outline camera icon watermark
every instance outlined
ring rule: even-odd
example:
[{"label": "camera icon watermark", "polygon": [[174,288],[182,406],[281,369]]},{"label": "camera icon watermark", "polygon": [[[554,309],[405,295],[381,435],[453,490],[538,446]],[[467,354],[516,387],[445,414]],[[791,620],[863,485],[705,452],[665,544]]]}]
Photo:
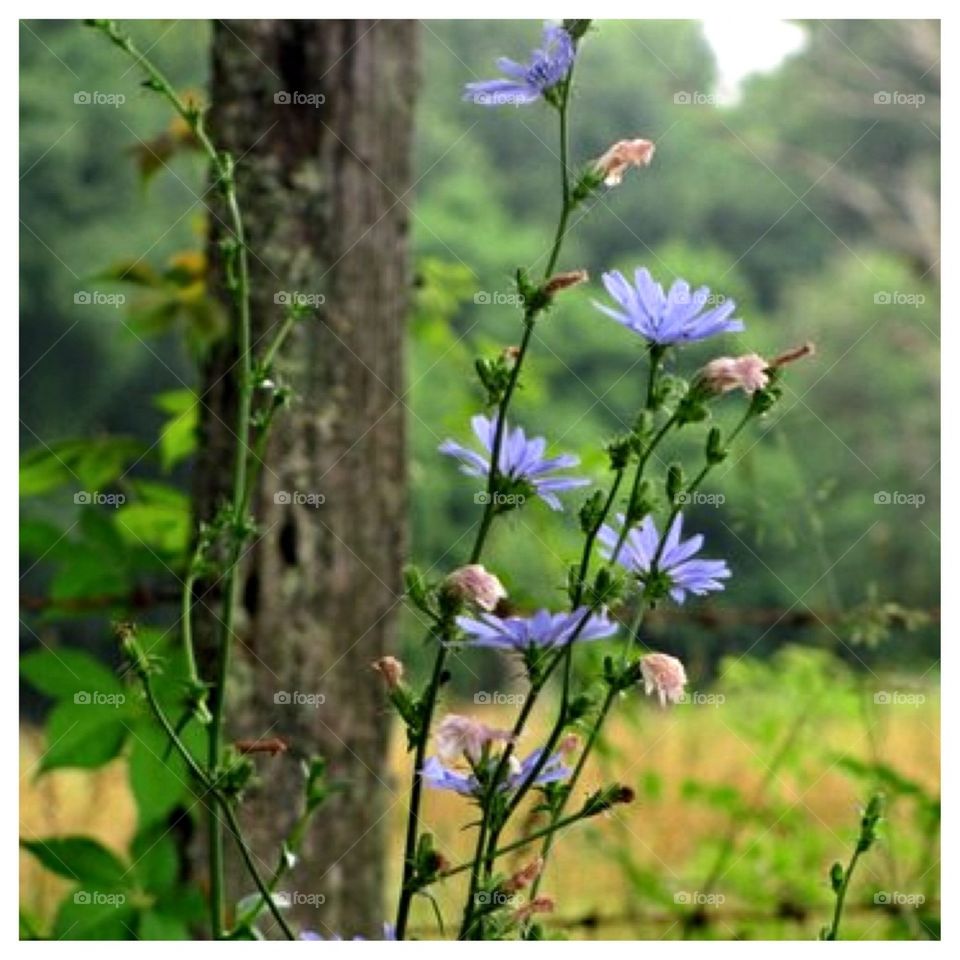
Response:
[{"label": "camera icon watermark", "polygon": [[98,91],[76,91],[73,96],[73,102],[77,105],[99,105],[110,106],[117,108],[123,105],[126,101],[126,96],[121,93],[106,93]]},{"label": "camera icon watermark", "polygon": [[676,503],[679,505],[694,506],[708,506],[719,507],[726,503],[726,496],[722,493],[704,493],[700,491],[692,491],[690,492],[682,492],[676,496]]},{"label": "camera icon watermark", "polygon": [[77,705],[106,706],[119,707],[124,705],[126,701],[126,696],[122,693],[105,693],[98,691],[78,691],[74,693],[73,702]]},{"label": "camera icon watermark", "polygon": [[920,307],[926,303],[926,298],[925,294],[919,293],[909,293],[895,290],[891,291],[882,290],[884,291],[875,291],[873,301],[875,305],[888,305]]},{"label": "camera icon watermark", "polygon": [[274,705],[295,706],[309,706],[317,708],[326,703],[326,696],[322,693],[312,693],[297,691],[275,691],[273,698]]},{"label": "camera icon watermark", "polygon": [[721,906],[725,901],[725,895],[717,893],[705,893],[698,891],[679,891],[674,894],[674,903],[683,906]]},{"label": "camera icon watermark", "polygon": [[326,499],[324,494],[316,492],[308,492],[296,491],[277,491],[274,495],[274,503],[278,505],[297,505],[306,506],[317,508],[325,503]]},{"label": "camera icon watermark", "polygon": [[278,891],[274,893],[274,900],[277,905],[284,909],[289,909],[296,906],[310,906],[315,908],[324,905],[326,901],[325,895],[321,893],[314,893],[294,890],[296,891]]},{"label": "camera icon watermark", "polygon": [[77,890],[73,896],[73,903],[77,905],[86,906],[110,906],[119,907],[126,903],[126,895],[122,893],[107,893],[99,891]]},{"label": "camera icon watermark", "polygon": [[926,702],[926,695],[922,693],[915,693],[903,691],[875,691],[873,698],[874,704],[883,706],[892,705],[902,705],[918,707]]},{"label": "camera icon watermark", "polygon": [[316,292],[290,291],[276,291],[274,294],[274,304],[284,306],[295,306],[316,308],[325,304],[326,299],[324,294]]},{"label": "camera icon watermark", "polygon": [[916,907],[921,906],[925,903],[926,899],[925,895],[917,893],[907,893],[900,891],[878,891],[874,894],[873,901],[875,905],[888,906],[899,906]]},{"label": "camera icon watermark", "polygon": [[75,291],[73,297],[73,303],[76,305],[83,305],[106,306],[117,308],[122,307],[126,302],[126,296],[121,293],[107,293],[100,291],[87,291]]},{"label": "camera icon watermark", "polygon": [[307,106],[316,108],[326,103],[326,95],[322,93],[310,93],[298,91],[276,91],[273,98],[275,104],[280,105]]},{"label": "camera icon watermark", "polygon": [[496,492],[491,495],[488,491],[479,491],[474,494],[474,503],[478,505],[487,505],[492,502],[494,506],[505,508],[522,506],[526,501],[526,497],[522,494],[508,494]]},{"label": "camera icon watermark", "polygon": [[521,693],[506,693],[499,691],[479,691],[474,694],[474,703],[478,705],[507,705],[514,706],[521,705],[526,701],[526,696]]},{"label": "camera icon watermark", "polygon": [[699,691],[684,691],[675,702],[682,704],[691,704],[701,706],[709,706],[718,707],[723,705],[726,701],[726,696],[721,693],[710,693]]},{"label": "camera icon watermark", "polygon": [[873,102],[877,105],[910,106],[916,109],[923,105],[926,101],[926,96],[921,93],[909,93],[898,91],[879,91],[874,93]]},{"label": "camera icon watermark", "polygon": [[897,491],[876,491],[873,497],[874,504],[882,505],[910,506],[916,509],[923,505],[926,499],[925,494],[915,493],[905,493]]},{"label": "camera icon watermark", "polygon": [[122,493],[104,493],[97,491],[76,491],[73,495],[73,501],[75,505],[82,506],[103,506],[110,507],[115,509],[123,505],[126,501],[126,496]]},{"label": "camera icon watermark", "polygon": [[482,290],[475,293],[473,300],[474,304],[481,305],[512,306],[522,306],[525,301],[523,296],[519,292],[487,291]]}]

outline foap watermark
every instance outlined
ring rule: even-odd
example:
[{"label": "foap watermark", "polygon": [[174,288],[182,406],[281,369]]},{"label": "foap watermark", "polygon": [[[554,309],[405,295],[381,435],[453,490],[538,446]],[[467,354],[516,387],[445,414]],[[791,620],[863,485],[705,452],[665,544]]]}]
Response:
[{"label": "foap watermark", "polygon": [[479,105],[484,105],[501,106],[508,105],[519,106],[527,101],[515,93],[505,92],[476,92],[471,98],[473,103]]},{"label": "foap watermark", "polygon": [[879,91],[874,94],[873,100],[876,105],[910,106],[915,108],[918,108],[926,102],[926,96],[921,93],[910,93],[898,91]]},{"label": "foap watermark", "polygon": [[519,905],[523,902],[523,898],[519,894],[513,893],[507,893],[501,890],[492,890],[490,891],[480,891],[475,894],[475,904],[479,906],[500,907],[509,906],[513,907]]},{"label": "foap watermark", "polygon": [[896,491],[879,491],[874,494],[873,501],[875,505],[885,505],[908,506],[918,508],[924,504],[926,499],[925,495],[920,493],[907,493]]},{"label": "foap watermark", "polygon": [[921,293],[909,293],[896,290],[890,291],[883,290],[874,292],[873,301],[875,305],[886,305],[919,307],[925,304],[926,300],[926,296]]},{"label": "foap watermark", "polygon": [[684,691],[676,702],[683,704],[691,704],[701,706],[712,706],[717,707],[723,705],[727,699],[723,693],[710,693],[699,691]]},{"label": "foap watermark", "polygon": [[721,493],[705,493],[698,491],[682,492],[676,498],[677,504],[688,506],[709,506],[718,507],[723,505],[726,501],[725,495]]},{"label": "foap watermark", "polygon": [[124,705],[126,701],[126,696],[122,693],[106,693],[99,691],[77,691],[74,695],[73,700],[74,704],[79,705],[104,706],[120,707]]},{"label": "foap watermark", "polygon": [[73,96],[73,102],[77,105],[86,105],[109,106],[118,108],[126,102],[126,96],[121,93],[109,93],[98,91],[76,91]]},{"label": "foap watermark", "polygon": [[274,95],[274,103],[278,105],[308,106],[316,108],[326,103],[326,99],[325,94],[316,92],[288,91],[277,91]]},{"label": "foap watermark", "polygon": [[501,507],[516,507],[521,506],[526,502],[526,497],[522,494],[509,494],[498,492],[491,494],[486,491],[479,491],[474,494],[474,503],[480,505],[486,505],[492,502],[494,506]]},{"label": "foap watermark", "polygon": [[926,899],[925,895],[918,893],[907,893],[900,891],[877,891],[874,895],[873,900],[874,904],[882,906],[902,906],[915,907],[923,905]]},{"label": "foap watermark", "polygon": [[274,503],[278,505],[295,505],[308,506],[316,508],[324,504],[326,501],[325,495],[317,492],[295,491],[277,491],[274,495]]},{"label": "foap watermark", "polygon": [[285,306],[318,307],[325,304],[325,295],[321,293],[297,291],[276,291],[274,294],[274,304]]},{"label": "foap watermark", "polygon": [[706,893],[699,891],[679,891],[674,894],[674,903],[678,905],[705,906],[721,906],[725,901],[725,895],[717,893]]},{"label": "foap watermark", "polygon": [[305,906],[318,907],[324,905],[326,901],[325,895],[321,893],[314,893],[294,890],[296,891],[278,891],[274,894],[274,898],[277,905],[282,908],[291,908],[297,906]]},{"label": "foap watermark", "polygon": [[120,907],[126,903],[126,895],[122,893],[108,893],[99,891],[85,890],[79,890],[74,893],[73,898],[74,904],[84,906],[109,906]]},{"label": "foap watermark", "polygon": [[475,293],[474,298],[474,303],[478,305],[517,306],[523,306],[525,301],[524,297],[519,292],[491,291],[482,290]]},{"label": "foap watermark", "polygon": [[709,93],[695,90],[693,91],[676,91],[673,96],[673,102],[677,105],[694,105],[723,106],[731,103],[731,98],[720,93]]},{"label": "foap watermark", "polygon": [[104,493],[97,491],[76,491],[73,495],[73,501],[75,505],[83,505],[104,506],[116,509],[125,503],[127,497],[122,493]]},{"label": "foap watermark", "polygon": [[884,691],[875,692],[873,699],[875,705],[904,705],[918,707],[925,703],[926,699],[926,695],[922,693],[909,692],[896,690],[892,691]]},{"label": "foap watermark", "polygon": [[309,706],[317,708],[325,704],[326,698],[324,694],[316,692],[288,691],[275,691],[273,699],[274,704],[279,705]]},{"label": "foap watermark", "polygon": [[474,696],[474,703],[480,705],[522,705],[526,699],[525,695],[521,693],[506,693],[499,691],[477,691]]},{"label": "foap watermark", "polygon": [[108,293],[96,290],[88,291],[74,291],[73,300],[75,305],[109,306],[116,308],[122,307],[126,302],[126,296],[121,293]]}]

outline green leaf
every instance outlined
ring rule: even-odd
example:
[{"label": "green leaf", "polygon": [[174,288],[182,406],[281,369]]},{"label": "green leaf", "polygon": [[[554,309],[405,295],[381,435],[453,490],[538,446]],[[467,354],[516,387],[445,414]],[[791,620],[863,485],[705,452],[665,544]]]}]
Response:
[{"label": "green leaf", "polygon": [[119,705],[115,707],[93,703],[75,703],[70,700],[61,702],[51,711],[46,727],[47,748],[40,762],[40,773],[67,767],[92,768],[101,766],[113,759],[121,752],[128,730],[125,720],[129,717],[129,712]]},{"label": "green leaf", "polygon": [[131,845],[131,857],[133,861],[133,869],[138,883],[147,891],[154,894],[160,894],[171,890],[177,885],[180,869],[180,856],[173,836],[165,824],[139,830]]},{"label": "green leaf", "polygon": [[155,398],[156,405],[164,412],[170,414],[170,419],[165,422],[161,429],[159,446],[161,462],[164,470],[169,471],[174,466],[194,453],[197,443],[196,433],[199,419],[199,405],[193,390],[183,389],[162,393]]},{"label": "green leaf", "polygon": [[163,820],[189,793],[190,781],[183,759],[174,751],[168,751],[169,742],[162,730],[151,724],[138,724],[133,738],[128,765],[130,784],[137,806],[139,825],[144,828]]},{"label": "green leaf", "polygon": [[149,910],[141,913],[138,931],[138,940],[162,941],[187,940],[191,939],[189,931],[185,923],[177,918],[169,916],[158,910]]},{"label": "green leaf", "polygon": [[144,482],[138,482],[134,486],[137,496],[137,501],[126,504],[117,511],[116,521],[121,534],[127,542],[139,546],[145,546],[167,554],[175,555],[184,553],[188,545],[191,529],[191,520],[189,498],[179,490],[164,484]]},{"label": "green leaf", "polygon": [[102,492],[104,488],[118,479],[129,464],[142,453],[142,444],[135,439],[120,436],[69,440],[33,448],[22,455],[20,463],[20,495],[24,498],[48,493],[63,486],[71,487],[75,497],[83,493],[90,494]]},{"label": "green leaf", "polygon": [[101,890],[115,890],[129,884],[128,870],[118,857],[97,841],[82,835],[42,840],[21,840],[21,846],[36,857],[44,867],[58,875]]},{"label": "green leaf", "polygon": [[137,913],[125,893],[109,893],[80,889],[70,892],[60,905],[54,922],[53,937],[59,940],[134,940],[137,926]]},{"label": "green leaf", "polygon": [[20,665],[21,673],[39,691],[52,697],[73,699],[77,693],[123,694],[123,685],[114,673],[87,653],[76,649],[63,648],[58,650],[45,649],[29,653],[22,657]]}]

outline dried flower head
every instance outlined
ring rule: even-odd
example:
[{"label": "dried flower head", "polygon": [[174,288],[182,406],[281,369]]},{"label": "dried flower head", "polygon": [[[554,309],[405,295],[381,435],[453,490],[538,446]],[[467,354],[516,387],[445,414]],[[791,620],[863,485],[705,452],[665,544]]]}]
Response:
[{"label": "dried flower head", "polygon": [[544,288],[547,295],[552,295],[560,291],[589,281],[589,273],[585,270],[576,270],[555,274],[547,280]]},{"label": "dried flower head", "polygon": [[707,363],[700,373],[700,381],[714,392],[721,393],[739,388],[749,395],[767,386],[769,378],[767,372],[769,365],[767,361],[756,353],[751,353],[736,358],[726,357],[719,357]]},{"label": "dried flower head", "polygon": [[655,144],[649,140],[641,139],[617,141],[595,162],[595,170],[604,177],[604,185],[609,186],[615,186],[621,183],[624,175],[630,167],[644,167],[649,166],[655,151]]},{"label": "dried flower head", "polygon": [[800,346],[786,351],[780,354],[770,362],[769,367],[775,369],[808,356],[813,356],[816,352],[814,344],[809,341]]},{"label": "dried flower head", "polygon": [[446,578],[446,585],[449,590],[462,600],[472,603],[487,611],[491,611],[495,609],[499,601],[507,596],[507,592],[497,577],[478,564],[471,564],[457,569]]},{"label": "dried flower head", "polygon": [[651,653],[641,658],[640,664],[645,687],[645,693],[649,695],[656,691],[661,705],[665,707],[667,700],[676,704],[682,697],[687,679],[683,665],[679,659],[663,653]]},{"label": "dried flower head", "polygon": [[385,656],[378,659],[371,664],[372,668],[381,674],[387,687],[390,691],[396,690],[402,681],[404,670],[402,662],[393,656]]},{"label": "dried flower head", "polygon": [[450,762],[460,759],[464,756],[476,764],[481,758],[485,749],[497,741],[508,742],[513,738],[510,731],[492,728],[485,724],[472,718],[449,713],[440,723],[434,736],[439,756],[445,761]]}]

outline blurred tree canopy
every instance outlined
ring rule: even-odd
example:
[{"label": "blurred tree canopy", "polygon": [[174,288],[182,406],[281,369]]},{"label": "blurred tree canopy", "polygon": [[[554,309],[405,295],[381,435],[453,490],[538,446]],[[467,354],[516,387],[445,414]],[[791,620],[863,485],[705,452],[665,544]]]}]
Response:
[{"label": "blurred tree canopy", "polygon": [[[922,21],[821,21],[805,24],[807,45],[770,74],[748,78],[738,103],[712,103],[717,68],[699,23],[690,21],[601,22],[583,45],[573,112],[572,147],[576,164],[585,164],[618,138],[641,136],[657,141],[655,163],[604,195],[574,226],[561,268],[588,268],[591,286],[570,292],[538,329],[515,418],[558,450],[586,450],[585,470],[602,479],[601,441],[626,425],[639,403],[643,354],[639,341],[593,308],[602,271],[646,266],[666,285],[679,275],[737,300],[747,333],[683,352],[686,370],[719,352],[756,350],[768,355],[807,339],[817,342],[818,357],[792,370],[781,408],[723,466],[707,493],[725,491],[725,504],[693,506],[690,521],[707,536],[707,555],[729,557],[735,578],[711,608],[775,611],[768,621],[747,618],[723,631],[655,622],[678,652],[764,653],[784,642],[783,612],[812,608],[820,612],[800,638],[849,651],[853,640],[896,630],[879,654],[927,665],[937,655],[936,630],[904,637],[896,607],[931,609],[938,605],[939,28]],[[171,407],[190,398],[156,399],[196,381],[194,361],[209,317],[191,309],[179,257],[203,247],[203,165],[188,149],[163,154],[167,115],[103,47],[72,22],[27,22],[22,25],[22,438],[25,451],[80,437],[120,435],[143,448],[124,457],[124,485],[162,477],[174,488],[185,483],[186,461],[149,450]],[[430,21],[423,24],[424,84],[418,115],[417,186],[402,202],[411,206],[419,268],[409,373],[413,559],[441,573],[465,559],[464,532],[477,517],[473,485],[435,450],[444,437],[466,438],[480,397],[471,362],[519,338],[519,311],[507,301],[516,266],[542,267],[556,211],[556,118],[544,107],[485,109],[459,100],[463,83],[493,75],[495,56],[523,56],[536,37],[534,23]],[[144,553],[140,568],[118,560],[110,522],[69,498],[47,496],[42,491],[26,501],[25,591],[38,594],[84,559],[113,554],[111,590],[164,571]],[[575,542],[574,519],[534,506],[510,518],[494,537],[490,566],[509,559],[510,591],[520,606],[559,599]],[[136,29],[182,88],[205,89],[207,25],[141,21]],[[119,263],[149,268],[169,281],[176,306],[145,312]],[[91,289],[126,292],[126,307],[75,304],[75,293]],[[118,107],[74,102],[78,90],[124,93]],[[86,517],[69,535],[73,549],[47,552],[59,531]],[[154,508],[177,509],[152,489]],[[848,654],[855,662],[875,655],[861,647]],[[161,560],[174,564],[178,543]]]}]

